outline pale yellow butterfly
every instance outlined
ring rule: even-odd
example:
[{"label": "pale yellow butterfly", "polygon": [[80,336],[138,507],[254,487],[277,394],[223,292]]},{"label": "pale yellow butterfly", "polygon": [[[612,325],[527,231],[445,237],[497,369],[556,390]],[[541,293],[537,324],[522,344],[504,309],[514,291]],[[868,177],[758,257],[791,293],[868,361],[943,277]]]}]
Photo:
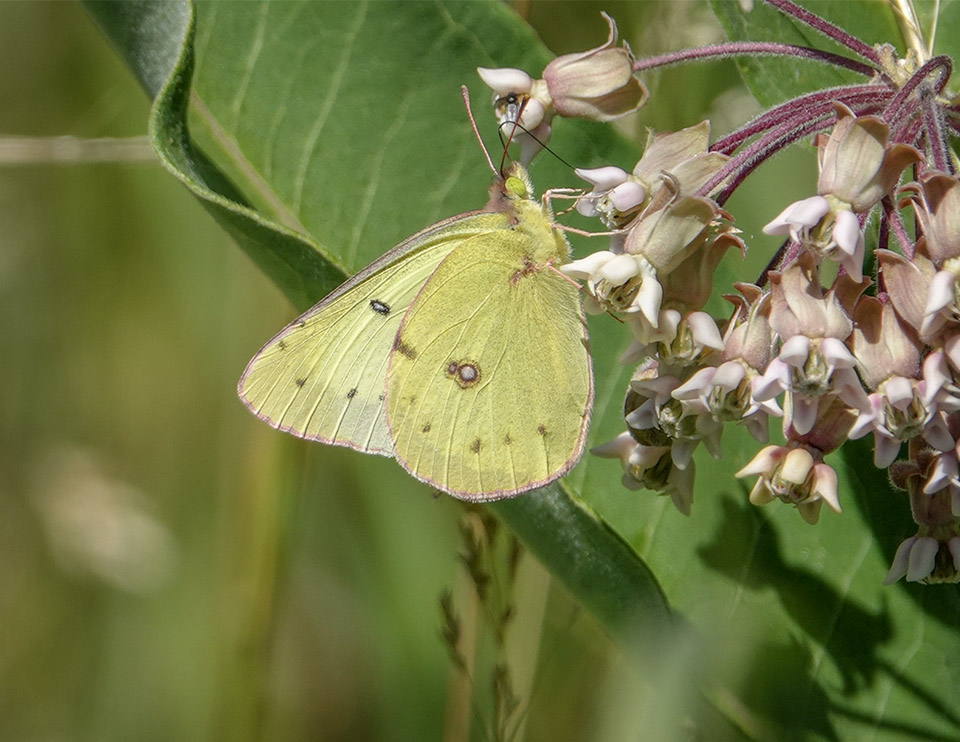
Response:
[{"label": "pale yellow butterfly", "polygon": [[267,342],[248,365],[238,385],[239,396],[254,413],[274,427],[301,437],[393,457],[413,476],[460,499],[480,501],[510,497],[546,484],[565,474],[582,455],[592,405],[593,387],[586,329],[577,287],[555,269],[569,259],[569,244],[553,224],[549,207],[534,200],[526,170],[514,164],[505,178],[497,177],[487,208],[441,221],[404,241],[351,278]]}]

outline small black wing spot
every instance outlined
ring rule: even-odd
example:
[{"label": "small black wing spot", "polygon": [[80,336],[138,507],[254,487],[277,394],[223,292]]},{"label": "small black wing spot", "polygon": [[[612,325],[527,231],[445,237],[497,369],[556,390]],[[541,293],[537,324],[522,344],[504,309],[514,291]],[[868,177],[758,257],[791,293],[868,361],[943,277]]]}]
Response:
[{"label": "small black wing spot", "polygon": [[504,443],[507,445],[511,445],[513,442],[512,436],[508,433],[507,433],[504,438]]},{"label": "small black wing spot", "polygon": [[358,390],[356,389],[358,388],[351,388],[347,393],[347,395],[346,395],[348,399],[352,399],[356,394]]},{"label": "small black wing spot", "polygon": [[537,431],[539,435],[544,436],[547,434],[547,430],[545,426],[546,425],[540,424],[537,429]]},{"label": "small black wing spot", "polygon": [[297,387],[301,388],[305,385],[306,379],[304,378],[298,378],[294,380]]},{"label": "small black wing spot", "polygon": [[422,431],[424,434],[429,433],[432,427],[431,423],[428,423],[423,426]]},{"label": "small black wing spot", "polygon": [[285,351],[287,348],[286,342],[282,339],[277,342],[277,348],[281,351]]},{"label": "small black wing spot", "polygon": [[384,302],[374,299],[369,303],[372,310],[376,313],[384,316],[389,315],[391,311],[391,307]]},{"label": "small black wing spot", "polygon": [[470,449],[474,454],[479,454],[482,447],[482,442],[479,438],[474,440],[474,441],[471,445]]}]

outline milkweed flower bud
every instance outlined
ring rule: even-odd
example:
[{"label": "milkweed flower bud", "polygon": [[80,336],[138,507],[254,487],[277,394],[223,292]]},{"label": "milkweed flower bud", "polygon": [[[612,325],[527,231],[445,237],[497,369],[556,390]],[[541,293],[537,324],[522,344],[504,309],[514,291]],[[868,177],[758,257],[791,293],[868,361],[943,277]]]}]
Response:
[{"label": "milkweed flower bud", "polygon": [[818,193],[833,196],[847,204],[852,211],[859,213],[867,211],[892,190],[906,166],[922,160],[921,154],[911,145],[889,142],[889,126],[881,119],[874,116],[856,116],[846,105],[835,103],[837,122],[829,136],[821,135],[817,137],[819,170]]},{"label": "milkweed flower bud", "polygon": [[612,17],[602,14],[610,27],[607,43],[585,52],[560,56],[550,62],[544,70],[543,76],[554,111],[561,116],[590,119],[596,121],[610,121],[636,111],[645,103],[648,94],[644,85],[634,76],[633,69],[635,59],[628,45],[617,46],[617,27]]}]

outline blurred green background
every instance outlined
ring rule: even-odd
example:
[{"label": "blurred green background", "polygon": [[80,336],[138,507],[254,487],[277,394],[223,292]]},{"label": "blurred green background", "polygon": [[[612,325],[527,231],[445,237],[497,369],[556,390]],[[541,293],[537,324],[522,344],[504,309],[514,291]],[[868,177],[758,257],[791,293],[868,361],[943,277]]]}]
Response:
[{"label": "blurred green background", "polygon": [[[439,594],[450,587],[460,608],[470,612],[469,589],[457,558],[463,507],[404,476],[392,461],[300,442],[258,423],[235,398],[235,380],[253,352],[293,315],[291,307],[190,196],[152,157],[145,140],[74,144],[56,138],[144,137],[149,102],[80,5],[64,2],[2,2],[0,17],[0,401],[0,740],[162,740],[181,739],[440,740],[464,705],[439,632]],[[617,739],[640,727],[642,687],[594,622],[529,562],[524,567],[532,607],[517,597],[518,611],[531,611],[542,637],[511,661],[531,668],[532,685],[520,689],[529,739]],[[718,134],[755,110],[724,64],[665,72],[650,88],[682,86],[690,95],[644,110],[624,131],[677,128],[711,115]],[[701,4],[607,3],[636,50],[649,53],[718,39],[718,27]],[[558,21],[553,2],[519,4],[557,54],[582,49],[596,42],[598,3],[566,3]],[[481,700],[469,713],[477,740],[491,715]],[[85,162],[99,152],[106,162]]]}]

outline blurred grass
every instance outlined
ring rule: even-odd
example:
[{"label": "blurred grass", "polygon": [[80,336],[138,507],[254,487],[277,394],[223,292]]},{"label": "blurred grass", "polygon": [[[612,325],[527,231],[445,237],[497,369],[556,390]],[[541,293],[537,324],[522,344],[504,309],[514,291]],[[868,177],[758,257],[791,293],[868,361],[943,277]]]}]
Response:
[{"label": "blurred grass", "polygon": [[[434,497],[387,460],[304,443],[258,424],[235,399],[234,383],[252,352],[290,318],[292,309],[173,178],[150,160],[138,163],[0,165],[0,411],[0,740],[135,740],[212,739],[412,740],[441,738],[450,669],[438,632],[438,595],[446,586],[463,586],[457,561],[459,504]],[[0,136],[127,137],[145,135],[148,101],[79,6],[63,2],[0,2]],[[619,739],[642,724],[641,686],[588,617],[555,589],[549,594],[541,648],[529,648],[538,667],[527,724],[529,739]],[[714,104],[718,134],[751,112],[731,83],[731,70],[703,65],[664,73],[650,85],[688,90],[689,105],[650,107],[631,126],[676,127],[699,121],[703,101]],[[606,4],[636,48],[648,54],[702,41],[717,28],[696,4],[637,10],[637,4]],[[585,48],[571,28],[596,41],[598,5],[591,3],[533,3],[524,8],[557,53]],[[666,22],[684,31],[680,38],[664,32]]]}]

